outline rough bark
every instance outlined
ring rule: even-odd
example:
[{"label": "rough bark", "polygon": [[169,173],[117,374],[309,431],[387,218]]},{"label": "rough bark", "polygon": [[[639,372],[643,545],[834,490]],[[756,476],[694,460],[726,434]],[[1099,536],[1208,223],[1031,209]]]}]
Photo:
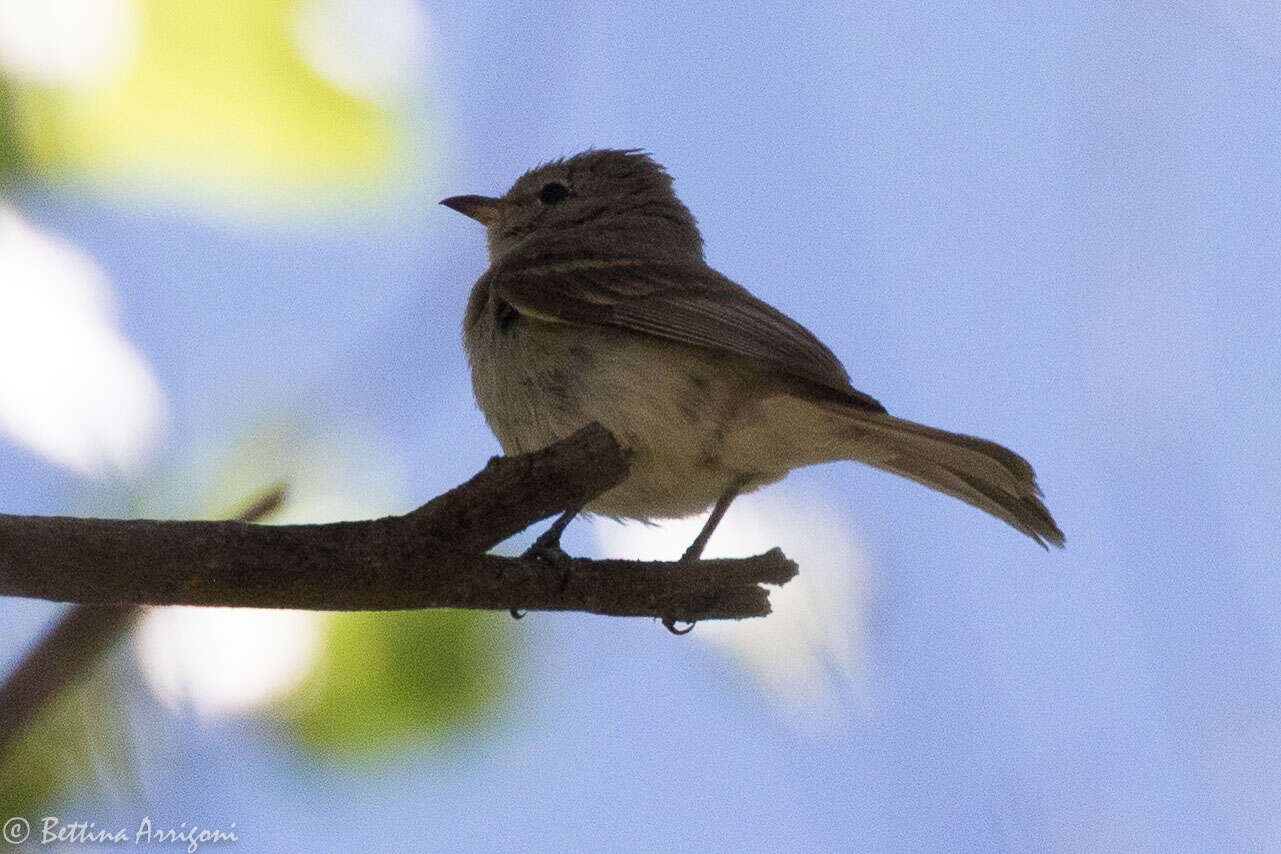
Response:
[{"label": "rough bark", "polygon": [[681,621],[762,616],[770,611],[763,583],[782,584],[795,574],[795,566],[776,550],[752,558],[702,561],[685,565],[661,562],[571,559],[563,562],[489,555],[486,550],[540,519],[586,502],[623,478],[627,459],[608,432],[594,425],[547,449],[517,457],[496,457],[473,479],[404,515],[371,520],[307,525],[261,525],[235,521],[125,520],[0,515],[0,594],[96,605],[190,605],[337,610],[377,610],[435,608],[573,610],[620,616],[649,616]]}]

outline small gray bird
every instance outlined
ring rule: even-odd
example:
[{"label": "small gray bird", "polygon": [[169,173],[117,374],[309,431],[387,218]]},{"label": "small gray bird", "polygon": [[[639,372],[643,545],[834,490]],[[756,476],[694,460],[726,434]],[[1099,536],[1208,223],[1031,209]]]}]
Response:
[{"label": "small gray bird", "polygon": [[559,535],[578,511],[638,519],[687,516],[715,505],[710,518],[682,559],[694,562],[734,497],[778,480],[793,468],[836,460],[855,460],[906,477],[978,507],[1041,543],[1062,546],[1065,538],[1041,500],[1033,469],[1022,457],[993,442],[939,430],[890,416],[877,400],[854,389],[840,361],[810,331],[706,265],[696,220],[673,193],[671,178],[656,161],[636,150],[592,150],[529,170],[502,197],[455,196],[441,202],[487,227],[490,266],[471,291],[462,330],[476,398],[506,454],[540,449],[597,420],[632,452],[629,477],[582,508],[565,513],[536,543],[531,553],[560,557]]}]

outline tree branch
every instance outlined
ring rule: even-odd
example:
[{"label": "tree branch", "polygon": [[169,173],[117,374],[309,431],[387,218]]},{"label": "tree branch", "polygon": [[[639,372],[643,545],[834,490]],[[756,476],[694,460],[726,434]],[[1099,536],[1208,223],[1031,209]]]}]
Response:
[{"label": "tree branch", "polygon": [[[133,605],[75,605],[62,613],[55,624],[0,685],[0,761],[5,757],[8,745],[32,717],[51,702],[64,688],[84,678],[115,643],[135,622],[142,609]],[[244,522],[254,522],[267,517],[284,503],[285,486],[279,483],[243,509],[235,518]]]},{"label": "tree branch", "polygon": [[566,610],[687,621],[768,615],[768,595],[760,583],[782,584],[795,575],[795,565],[776,550],[752,558],[703,561],[690,566],[659,562],[570,560],[564,564],[484,554],[487,549],[542,518],[582,504],[619,482],[626,474],[627,458],[606,429],[593,425],[546,449],[517,457],[495,458],[468,482],[403,516],[333,524],[273,526],[230,521],[169,521],[0,516],[0,594],[99,605],[205,605],[334,610],[440,608]]},{"label": "tree branch", "polygon": [[785,584],[797,569],[778,549],[752,558],[702,561],[691,565],[659,562],[571,559],[563,564],[485,554],[488,549],[542,518],[583,504],[622,480],[627,470],[626,455],[605,428],[593,425],[546,449],[517,457],[495,458],[471,480],[403,516],[333,524],[276,526],[250,524],[278,508],[284,491],[277,487],[231,521],[116,520],[0,515],[0,594],[82,603],[66,613],[0,686],[0,755],[23,724],[66,685],[81,677],[133,622],[139,605],[206,605],[333,610],[376,610],[444,607],[505,610],[576,610],[608,615],[657,617],[670,622],[764,616],[770,612],[768,593],[760,584]]}]

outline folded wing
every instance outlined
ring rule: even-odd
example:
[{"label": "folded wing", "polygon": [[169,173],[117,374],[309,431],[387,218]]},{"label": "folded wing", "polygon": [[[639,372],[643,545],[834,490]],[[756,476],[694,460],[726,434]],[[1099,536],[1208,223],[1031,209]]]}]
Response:
[{"label": "folded wing", "polygon": [[765,363],[799,380],[814,384],[837,398],[871,411],[884,412],[884,408],[873,398],[853,389],[844,369],[834,354],[803,326],[757,298],[737,284],[703,264],[582,256],[573,257],[552,255],[512,260],[488,272],[490,292],[522,314],[576,324],[612,327],[733,354]]}]

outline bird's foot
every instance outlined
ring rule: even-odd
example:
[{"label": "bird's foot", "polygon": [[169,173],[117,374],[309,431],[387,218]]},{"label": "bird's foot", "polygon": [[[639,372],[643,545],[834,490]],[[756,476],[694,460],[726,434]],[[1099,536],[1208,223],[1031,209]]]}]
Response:
[{"label": "bird's foot", "polygon": [[676,623],[678,622],[675,618],[669,617],[664,617],[661,622],[667,630],[674,635],[680,636],[685,635],[692,631],[696,624],[696,621],[680,621],[688,624],[683,628],[677,628]]},{"label": "bird's foot", "polygon": [[521,560],[537,559],[558,567],[566,567],[573,560],[560,546],[556,541],[545,543],[540,539],[521,555]]},{"label": "bird's foot", "polygon": [[[538,560],[544,562],[559,571],[560,579],[556,589],[561,593],[568,585],[570,577],[570,566],[573,560],[559,545],[559,536],[549,537],[545,535],[537,540],[521,555],[520,560]],[[509,612],[513,619],[522,619],[527,613],[525,609],[512,608]]]}]

